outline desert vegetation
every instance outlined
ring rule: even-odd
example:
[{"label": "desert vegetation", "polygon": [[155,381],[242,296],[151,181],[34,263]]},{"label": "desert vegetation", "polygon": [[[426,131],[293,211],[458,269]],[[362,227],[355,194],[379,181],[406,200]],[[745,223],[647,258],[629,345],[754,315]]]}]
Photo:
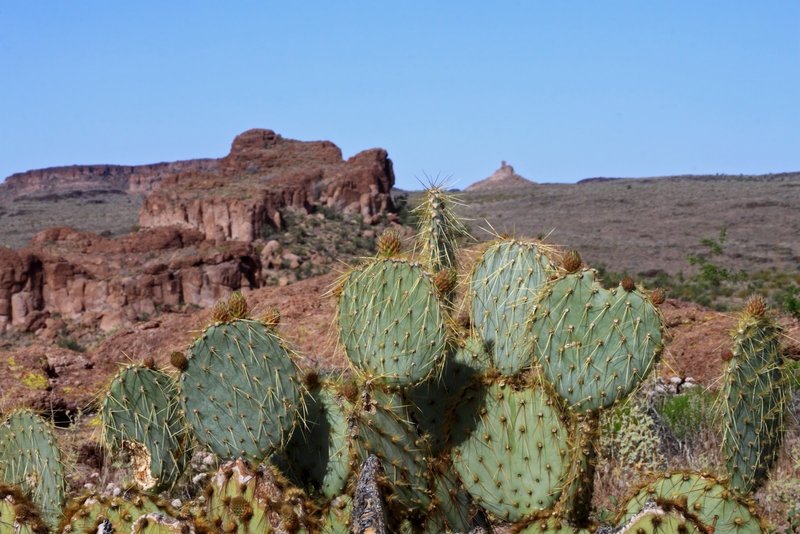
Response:
[{"label": "desert vegetation", "polygon": [[[300,366],[301,359],[282,338],[280,309],[255,314],[240,292],[218,303],[206,328],[169,357],[171,368],[160,368],[151,356],[123,367],[99,396],[97,414],[89,413],[101,442],[98,480],[86,491],[68,490],[69,460],[62,452],[50,423],[28,409],[10,411],[0,429],[0,528],[31,532],[489,532],[731,532],[791,532],[798,527],[797,489],[800,485],[797,421],[798,369],[783,356],[784,335],[766,298],[755,295],[736,311],[736,324],[725,353],[726,373],[714,384],[701,384],[685,378],[664,382],[655,375],[669,333],[660,311],[666,293],[628,275],[618,280],[589,267],[580,254],[539,240],[497,236],[480,245],[464,248],[469,232],[455,213],[452,197],[433,187],[410,214],[420,227],[412,244],[394,229],[379,235],[373,254],[343,272],[329,292],[335,301],[338,344],[351,366],[347,372],[332,372]],[[288,235],[263,235],[285,247],[301,244],[316,224],[309,219]],[[716,248],[696,265],[714,264]]]}]

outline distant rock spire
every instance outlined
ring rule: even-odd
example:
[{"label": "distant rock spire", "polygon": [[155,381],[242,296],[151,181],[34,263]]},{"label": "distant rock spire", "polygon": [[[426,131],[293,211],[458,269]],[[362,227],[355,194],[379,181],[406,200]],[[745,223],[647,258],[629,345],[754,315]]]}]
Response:
[{"label": "distant rock spire", "polygon": [[484,190],[502,188],[524,187],[534,185],[535,183],[522,177],[515,173],[514,168],[504,160],[502,160],[500,168],[495,171],[490,177],[475,183],[466,188],[467,191]]}]

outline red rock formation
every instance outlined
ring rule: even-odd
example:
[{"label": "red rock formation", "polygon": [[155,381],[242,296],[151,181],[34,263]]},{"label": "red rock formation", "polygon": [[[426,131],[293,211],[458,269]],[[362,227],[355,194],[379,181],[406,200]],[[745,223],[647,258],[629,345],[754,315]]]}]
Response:
[{"label": "red rock formation", "polygon": [[226,239],[250,242],[259,238],[263,225],[280,226],[280,209],[287,207],[312,209],[316,206],[334,207],[348,213],[360,213],[368,223],[393,208],[389,194],[394,182],[392,164],[384,149],[366,150],[343,162],[340,149],[330,142],[304,142],[285,139],[270,130],[249,130],[234,140],[230,154],[220,161],[219,172],[209,173],[184,172],[169,177],[144,201],[139,221],[141,227],[176,225],[200,230],[207,239]]},{"label": "red rock formation", "polygon": [[76,191],[117,191],[135,193],[146,193],[152,191],[166,176],[181,172],[209,172],[217,170],[218,160],[212,159],[200,159],[183,161],[135,166],[109,165],[78,165],[40,169],[13,174],[0,184],[0,203],[22,197],[39,197],[49,195],[59,195]]},{"label": "red rock formation", "polygon": [[219,244],[204,240],[201,232],[179,228],[161,228],[148,230],[117,239],[110,239],[66,228],[53,228],[37,234],[28,248],[18,251],[0,247],[0,334],[10,329],[18,331],[35,331],[47,326],[48,318],[58,316],[67,320],[81,319],[107,330],[156,313],[159,308],[191,304],[207,307],[234,290],[256,288],[261,264],[250,244],[235,242]]}]

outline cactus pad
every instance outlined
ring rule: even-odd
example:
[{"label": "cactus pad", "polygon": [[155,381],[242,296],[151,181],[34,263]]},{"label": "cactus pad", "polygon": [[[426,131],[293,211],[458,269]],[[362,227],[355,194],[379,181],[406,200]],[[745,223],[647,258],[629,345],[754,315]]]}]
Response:
[{"label": "cactus pad", "polygon": [[626,396],[640,384],[651,370],[662,350],[661,317],[647,298],[635,291],[625,291],[620,287],[610,290],[603,289],[595,278],[595,271],[584,270],[565,276],[551,283],[540,293],[531,322],[534,355],[542,367],[546,377],[555,387],[558,393],[578,412],[585,413],[608,407]]},{"label": "cactus pad", "polygon": [[455,269],[457,265],[457,242],[459,238],[469,237],[469,232],[461,220],[455,216],[454,207],[459,203],[453,195],[447,193],[442,187],[433,186],[426,189],[423,199],[413,211],[418,221],[418,233],[415,246],[419,256],[428,269],[432,272],[436,272],[447,269]]},{"label": "cactus pad", "polygon": [[110,497],[96,494],[89,494],[69,503],[65,511],[64,518],[58,531],[64,534],[103,533],[107,532],[120,533],[131,532],[132,526],[137,519],[147,514],[156,513],[173,517],[177,514],[167,503],[157,498],[129,489],[114,497]]},{"label": "cactus pad", "polygon": [[555,274],[555,269],[542,246],[516,241],[502,241],[489,247],[475,266],[470,279],[471,317],[472,326],[485,343],[497,368],[504,375],[511,376],[530,366],[532,362],[528,345],[528,318],[534,307],[537,292],[550,277]]},{"label": "cactus pad", "polygon": [[303,492],[292,486],[269,466],[259,465],[255,470],[251,469],[245,460],[240,459],[221,466],[212,479],[206,491],[207,518],[216,532],[224,532],[242,534],[253,534],[267,532],[296,532],[302,528],[309,532],[316,532],[315,524],[308,515],[307,501]]},{"label": "cactus pad", "polygon": [[350,524],[352,507],[352,498],[346,494],[338,497],[331,502],[326,513],[324,514],[321,529],[321,534],[349,534],[350,530],[349,528]]},{"label": "cactus pad", "polygon": [[130,531],[131,534],[194,534],[195,530],[189,523],[160,513],[151,513],[139,517],[133,524]]},{"label": "cactus pad", "polygon": [[22,493],[17,487],[0,485],[0,532],[18,534],[46,534],[50,531],[41,519],[37,509]]},{"label": "cactus pad", "polygon": [[647,507],[631,518],[618,530],[616,534],[705,534],[709,531],[684,515],[679,508],[665,509],[656,505]]},{"label": "cactus pad", "polygon": [[[731,480],[730,485],[743,494],[753,492],[766,480],[769,470],[777,459],[784,436],[787,411],[788,385],[783,374],[783,365],[780,347],[780,329],[770,317],[760,307],[752,303],[741,316],[733,336],[734,344],[722,394],[724,427],[723,450]],[[755,308],[754,314],[749,308]]]},{"label": "cactus pad", "polygon": [[429,276],[424,273],[419,266],[401,261],[385,259],[375,261],[362,269],[353,271],[345,283],[339,300],[338,317],[341,341],[350,360],[362,374],[379,379],[388,385],[411,385],[422,381],[432,374],[439,372],[446,344],[446,328],[441,304]]},{"label": "cactus pad", "polygon": [[60,449],[50,424],[30,410],[18,410],[10,414],[0,426],[0,482],[19,487],[40,511],[43,519],[51,527],[57,524],[62,514],[62,507],[65,500],[66,484]]},{"label": "cactus pad", "polygon": [[555,516],[551,516],[548,512],[544,517],[535,519],[513,531],[516,534],[592,534],[597,529],[593,528],[579,528],[571,526],[565,519]]},{"label": "cactus pad", "polygon": [[301,391],[293,362],[286,347],[272,331],[258,321],[239,320],[209,327],[191,347],[191,355],[181,376],[182,403],[188,420],[197,439],[222,459],[243,457],[258,461],[266,457],[286,442],[296,422],[301,400]]},{"label": "cactus pad", "polygon": [[745,501],[740,500],[725,486],[710,476],[688,473],[663,474],[640,488],[639,491],[627,502],[616,522],[619,524],[626,523],[643,509],[648,501],[667,501],[676,503],[686,510],[697,522],[701,528],[708,529],[712,526],[715,534],[761,534],[762,526],[753,506]]},{"label": "cactus pad", "polygon": [[286,448],[286,454],[293,469],[301,481],[308,482],[327,499],[332,499],[343,492],[351,471],[351,461],[349,447],[348,416],[353,406],[337,392],[333,382],[325,381],[321,386],[309,391],[305,423],[296,429]]},{"label": "cactus pad", "polygon": [[467,490],[479,505],[496,516],[511,521],[521,521],[552,507],[566,485],[570,466],[573,459],[567,428],[557,404],[544,389],[528,388],[517,390],[509,385],[495,383],[491,385],[465,390],[465,405],[455,412],[450,433],[453,447],[453,462]]},{"label": "cactus pad", "polygon": [[400,394],[373,388],[364,391],[351,416],[352,438],[359,463],[363,462],[371,455],[375,455],[380,461],[389,484],[395,492],[387,498],[387,506],[393,517],[400,518],[420,513],[428,508],[431,503],[427,462],[430,452],[426,441],[418,436],[404,402]]},{"label": "cactus pad", "polygon": [[189,436],[185,420],[179,410],[177,386],[172,378],[163,372],[138,366],[130,366],[119,372],[112,382],[103,402],[101,411],[105,440],[111,451],[128,450],[134,461],[136,482],[143,489],[147,490],[152,488],[167,489],[174,485],[188,461],[188,450]]}]

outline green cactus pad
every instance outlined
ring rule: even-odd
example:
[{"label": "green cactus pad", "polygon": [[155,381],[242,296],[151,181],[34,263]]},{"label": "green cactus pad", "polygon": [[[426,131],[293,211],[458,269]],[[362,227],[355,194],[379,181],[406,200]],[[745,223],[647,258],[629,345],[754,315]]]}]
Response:
[{"label": "green cactus pad", "polygon": [[139,517],[133,524],[130,531],[131,534],[194,534],[195,530],[189,522],[168,516],[161,513],[151,513]]},{"label": "green cactus pad", "polygon": [[43,519],[51,527],[57,524],[62,514],[62,507],[65,500],[66,488],[64,469],[60,449],[51,425],[32,411],[28,410],[18,410],[11,413],[0,426],[0,482],[19,487],[22,491],[40,511]]},{"label": "green cactus pad", "polygon": [[442,307],[430,279],[419,266],[398,260],[386,259],[375,261],[363,268],[352,272],[345,283],[339,300],[338,317],[341,341],[348,357],[361,373],[371,380],[377,379],[388,385],[410,385],[421,382],[433,374],[438,374],[443,360],[447,338]]},{"label": "green cactus pad", "polygon": [[136,482],[143,489],[169,489],[174,485],[189,460],[189,434],[185,419],[179,409],[177,385],[170,376],[160,371],[140,366],[130,366],[119,372],[110,385],[101,409],[105,441],[111,451],[127,450],[134,460]]},{"label": "green cactus pad", "polygon": [[239,459],[221,466],[206,489],[206,500],[207,519],[216,532],[222,532],[242,534],[260,534],[264,532],[318,532],[318,526],[308,514],[305,494],[292,486],[270,466],[259,465],[254,471],[245,460]]},{"label": "green cactus pad", "polygon": [[450,410],[459,402],[461,391],[476,380],[491,364],[490,358],[483,349],[482,345],[476,338],[470,338],[464,345],[454,352],[450,352],[446,358],[441,376],[435,376],[404,391],[412,416],[417,423],[419,430],[427,435],[433,456],[438,456],[446,449],[445,420]]},{"label": "green cactus pad", "polygon": [[350,524],[352,507],[352,498],[348,495],[341,495],[332,501],[324,515],[321,530],[321,534],[349,534],[350,530],[349,528]]},{"label": "green cactus pad", "polygon": [[133,489],[129,489],[113,497],[94,494],[86,495],[70,502],[65,511],[64,517],[58,531],[63,534],[78,534],[104,532],[124,533],[131,532],[132,526],[137,519],[147,514],[156,513],[173,517],[178,514],[168,504],[160,499],[139,492]]},{"label": "green cactus pad", "polygon": [[440,187],[433,186],[426,189],[422,201],[413,211],[418,221],[418,232],[416,242],[416,248],[419,256],[430,271],[435,272],[447,269],[455,269],[457,265],[457,242],[459,238],[468,237],[469,233],[465,225],[454,213],[454,206],[458,204],[457,199]]},{"label": "green cactus pad", "polygon": [[0,533],[17,534],[47,534],[49,530],[40,517],[39,511],[22,493],[18,488],[0,484]]},{"label": "green cactus pad", "polygon": [[303,484],[310,483],[314,490],[320,493],[327,499],[332,499],[343,492],[351,472],[351,460],[349,446],[348,417],[353,408],[351,404],[337,392],[334,382],[326,381],[320,386],[310,391],[306,402],[307,412],[303,424],[296,429],[286,448],[286,454],[292,470]]},{"label": "green cactus pad", "polygon": [[665,510],[659,506],[651,506],[644,509],[634,516],[618,530],[616,534],[705,534],[708,530],[701,527],[691,519],[683,515],[680,510],[676,509]]},{"label": "green cactus pad", "polygon": [[698,523],[700,527],[707,529],[713,527],[715,534],[761,534],[762,526],[753,505],[737,498],[733,492],[712,477],[693,473],[662,474],[654,480],[643,485],[626,504],[617,519],[616,524],[626,524],[645,507],[648,501],[666,501],[676,503],[686,510]]},{"label": "green cactus pad", "polygon": [[780,349],[780,329],[768,315],[754,316],[746,312],[741,316],[736,329],[733,333],[733,356],[729,363],[722,393],[724,430],[723,451],[731,480],[730,486],[744,494],[752,493],[765,482],[770,469],[778,458],[785,431],[785,421],[787,414],[788,382],[784,379],[782,356]]},{"label": "green cactus pad", "polygon": [[427,515],[424,531],[429,532],[468,532],[470,528],[469,520],[471,513],[472,502],[470,496],[463,487],[460,480],[449,459],[438,460],[431,476],[433,492],[433,503]]},{"label": "green cactus pad", "polygon": [[580,528],[571,526],[565,519],[556,516],[552,516],[548,513],[544,517],[535,519],[512,531],[516,534],[593,534],[597,529],[595,528]]},{"label": "green cactus pad", "polygon": [[221,459],[248,458],[257,462],[268,456],[287,441],[296,422],[301,401],[301,392],[294,364],[285,345],[272,331],[259,322],[248,320],[237,320],[230,323],[210,326],[191,347],[191,355],[180,378],[182,401],[186,416],[198,441],[209,448]]},{"label": "green cactus pad", "polygon": [[471,317],[472,327],[483,340],[490,352],[496,367],[503,375],[512,376],[531,366],[532,360],[528,346],[529,330],[528,319],[533,309],[538,291],[556,271],[541,245],[516,241],[501,241],[489,247],[475,266],[470,279]]},{"label": "green cactus pad", "polygon": [[507,384],[494,383],[488,386],[467,389],[464,395],[465,403],[454,413],[450,436],[453,449],[453,463],[466,489],[481,507],[503,520],[521,521],[552,507],[567,484],[570,464],[573,460],[567,427],[557,403],[544,389],[527,388],[518,390]]},{"label": "green cactus pad", "polygon": [[565,276],[551,283],[540,293],[531,322],[531,330],[534,356],[542,367],[546,377],[555,387],[558,393],[578,412],[585,413],[610,406],[630,393],[643,381],[657,360],[662,350],[661,318],[657,310],[646,297],[635,291],[626,291],[621,286],[610,290],[603,289],[596,280],[594,270],[583,270]]},{"label": "green cactus pad", "polygon": [[384,391],[376,387],[364,391],[351,416],[352,440],[357,454],[355,471],[372,453],[380,460],[389,484],[393,489],[393,494],[387,497],[387,506],[394,517],[400,518],[424,512],[431,503],[427,462],[430,457],[430,450],[426,441],[418,436],[405,404],[400,393]]}]

